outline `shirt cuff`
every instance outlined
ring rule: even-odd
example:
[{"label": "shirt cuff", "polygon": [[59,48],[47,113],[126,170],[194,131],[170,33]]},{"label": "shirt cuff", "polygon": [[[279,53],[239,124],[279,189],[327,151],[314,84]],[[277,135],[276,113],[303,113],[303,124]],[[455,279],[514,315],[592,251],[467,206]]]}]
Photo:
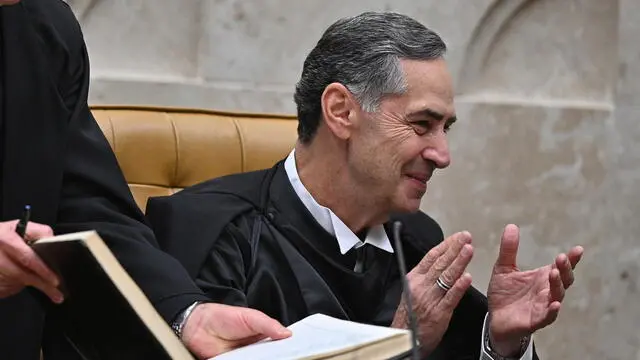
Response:
[{"label": "shirt cuff", "polygon": [[[488,331],[488,312],[485,316],[482,333],[481,342],[481,347],[480,360],[500,360],[498,359],[494,359],[489,353],[485,346],[485,342],[484,341],[486,332]],[[533,360],[533,338],[531,337],[524,353],[518,360]]]}]

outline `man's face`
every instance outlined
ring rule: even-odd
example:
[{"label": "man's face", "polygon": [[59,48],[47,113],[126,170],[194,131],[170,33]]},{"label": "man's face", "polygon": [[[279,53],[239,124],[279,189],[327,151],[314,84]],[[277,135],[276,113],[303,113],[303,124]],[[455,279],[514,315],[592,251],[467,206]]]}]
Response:
[{"label": "man's face", "polygon": [[427,188],[427,183],[436,168],[445,168],[451,163],[446,133],[450,126],[455,120],[452,82],[444,60],[421,61],[415,60],[401,60],[407,86],[405,94],[385,97],[380,103],[379,110],[375,113],[357,112],[358,124],[351,139],[348,163],[357,184],[364,187],[367,193],[379,199],[381,206],[388,206],[390,212],[413,212],[419,209],[421,199]]}]

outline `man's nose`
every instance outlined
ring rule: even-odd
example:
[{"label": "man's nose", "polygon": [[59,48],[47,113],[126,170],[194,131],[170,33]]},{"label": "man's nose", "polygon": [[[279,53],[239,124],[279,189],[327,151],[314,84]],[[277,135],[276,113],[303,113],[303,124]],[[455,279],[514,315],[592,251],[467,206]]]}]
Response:
[{"label": "man's nose", "polygon": [[432,136],[428,139],[428,143],[422,153],[422,157],[426,160],[432,161],[435,164],[436,168],[445,168],[449,166],[451,161],[447,137],[445,133],[441,131],[441,133]]}]

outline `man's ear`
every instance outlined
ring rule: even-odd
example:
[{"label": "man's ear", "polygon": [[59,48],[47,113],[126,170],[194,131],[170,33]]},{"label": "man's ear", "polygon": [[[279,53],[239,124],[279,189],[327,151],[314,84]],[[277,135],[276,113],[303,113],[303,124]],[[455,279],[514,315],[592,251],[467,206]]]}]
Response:
[{"label": "man's ear", "polygon": [[350,137],[354,127],[353,121],[358,105],[351,93],[345,86],[339,83],[330,83],[325,89],[321,97],[321,102],[324,121],[331,132],[338,138],[345,140]]}]

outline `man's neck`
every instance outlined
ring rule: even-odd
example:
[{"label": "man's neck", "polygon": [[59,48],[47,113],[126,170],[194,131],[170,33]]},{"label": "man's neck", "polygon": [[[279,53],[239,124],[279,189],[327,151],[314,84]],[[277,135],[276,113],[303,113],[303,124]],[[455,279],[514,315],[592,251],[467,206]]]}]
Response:
[{"label": "man's neck", "polygon": [[320,149],[312,145],[297,144],[295,150],[296,167],[301,181],[314,199],[321,205],[329,209],[346,225],[356,234],[367,228],[384,223],[388,219],[388,215],[375,210],[381,208],[373,195],[362,190],[362,187],[355,184],[349,174],[344,160],[336,150],[324,148]]}]

